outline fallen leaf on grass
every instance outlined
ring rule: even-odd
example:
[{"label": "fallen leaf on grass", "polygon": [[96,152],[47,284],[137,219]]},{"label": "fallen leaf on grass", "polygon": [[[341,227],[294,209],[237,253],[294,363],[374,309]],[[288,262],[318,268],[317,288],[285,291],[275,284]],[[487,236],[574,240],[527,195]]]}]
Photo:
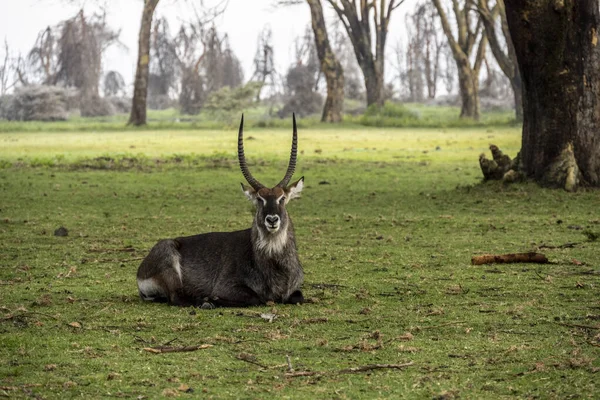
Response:
[{"label": "fallen leaf on grass", "polygon": [[168,388],[163,390],[162,395],[165,397],[178,397],[179,395],[179,393],[174,389],[173,389]]},{"label": "fallen leaf on grass", "polygon": [[107,380],[114,380],[120,377],[121,375],[121,374],[114,372],[110,372],[107,376]]},{"label": "fallen leaf on grass", "polygon": [[261,313],[260,316],[263,319],[270,323],[271,323],[278,317],[276,314],[270,313]]},{"label": "fallen leaf on grass", "polygon": [[397,337],[396,339],[402,341],[409,341],[413,340],[414,336],[414,335],[409,332],[407,332],[402,335]]},{"label": "fallen leaf on grass", "polygon": [[181,384],[178,388],[179,391],[186,393],[192,393],[194,390],[192,388],[185,384]]},{"label": "fallen leaf on grass", "polygon": [[398,351],[402,352],[413,353],[420,351],[417,347],[400,345],[399,347],[398,345]]}]

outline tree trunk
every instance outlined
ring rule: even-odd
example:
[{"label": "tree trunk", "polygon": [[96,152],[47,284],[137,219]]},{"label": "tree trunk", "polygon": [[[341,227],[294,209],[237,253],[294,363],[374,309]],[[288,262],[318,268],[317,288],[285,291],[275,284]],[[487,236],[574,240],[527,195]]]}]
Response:
[{"label": "tree trunk", "polygon": [[326,28],[321,1],[319,0],[307,0],[311,11],[311,18],[316,47],[321,66],[321,69],[325,77],[327,86],[327,97],[324,105],[321,122],[341,122],[342,118],[344,94],[344,76],[342,67],[331,48]]},{"label": "tree trunk", "polygon": [[136,74],[134,84],[134,89],[131,112],[128,124],[132,124],[137,126],[146,124],[146,118],[147,100],[150,48],[150,41],[152,21],[154,12],[159,0],[145,0],[142,14],[141,25],[138,40],[138,56]]},{"label": "tree trunk", "polygon": [[384,102],[383,91],[383,77],[381,73],[377,71],[377,63],[367,62],[366,65],[361,65],[361,69],[362,69],[365,80],[366,93],[367,99],[367,106],[372,105],[383,106]]},{"label": "tree trunk", "polygon": [[537,1],[505,0],[508,23],[522,77],[524,97],[523,101],[524,117],[521,154],[521,170],[527,176],[544,185],[574,190],[581,185],[600,186],[600,69],[600,48],[598,44],[598,31],[600,27],[599,0],[541,0]]},{"label": "tree trunk", "polygon": [[[404,0],[391,0],[386,4],[385,0],[369,2],[365,0],[361,0],[359,5],[356,1],[343,0],[339,1],[333,0],[327,0],[333,8],[349,36],[359,65],[363,73],[367,95],[367,106],[374,104],[381,107],[384,102],[384,75],[385,45],[392,12],[400,6]],[[375,37],[375,54],[373,54],[373,33]]]},{"label": "tree trunk", "polygon": [[513,91],[515,107],[515,117],[516,121],[521,122],[523,121],[523,90],[521,77],[517,69],[517,74],[510,80],[512,89]]},{"label": "tree trunk", "polygon": [[460,118],[470,118],[478,121],[480,117],[480,109],[478,77],[479,74],[475,75],[475,74],[468,64],[469,60],[457,61],[459,80],[459,88],[461,99],[461,107]]},{"label": "tree trunk", "polygon": [[[446,37],[458,70],[459,87],[462,103],[460,117],[478,120],[480,116],[479,87],[478,81],[480,69],[482,62],[485,57],[485,51],[487,43],[487,37],[481,33],[481,24],[478,20],[474,31],[469,16],[471,2],[466,1],[463,8],[461,8],[458,0],[453,0],[453,11],[457,28],[456,38],[453,32],[453,28],[445,11],[440,0],[433,0],[434,5],[437,10],[444,33]],[[478,39],[476,38],[480,38],[473,64],[471,65],[472,52]]]}]

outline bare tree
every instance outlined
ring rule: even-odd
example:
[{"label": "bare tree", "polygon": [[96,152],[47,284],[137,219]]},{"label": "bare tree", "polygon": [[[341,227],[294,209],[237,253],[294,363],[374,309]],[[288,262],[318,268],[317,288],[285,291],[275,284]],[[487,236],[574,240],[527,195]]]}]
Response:
[{"label": "bare tree", "polygon": [[164,103],[164,100],[169,98],[170,92],[176,88],[177,84],[177,80],[180,74],[179,69],[179,60],[176,53],[175,44],[175,40],[171,35],[168,22],[165,17],[154,20],[150,44],[149,78],[148,83],[148,100],[150,104],[154,103],[154,105]]},{"label": "bare tree", "polygon": [[243,72],[239,61],[229,46],[227,35],[221,35],[213,25],[206,30],[200,20],[197,24],[183,25],[175,39],[175,52],[181,73],[181,90],[179,98],[179,102],[182,112],[189,114],[195,114],[199,112],[208,95],[226,86],[233,88],[240,86],[243,80]]},{"label": "bare tree", "polygon": [[400,98],[407,99],[411,97],[410,92],[408,88],[405,64],[406,51],[401,41],[397,40],[394,45],[392,49],[392,53],[393,57],[389,61],[394,73],[393,77],[393,81],[396,82],[395,86],[397,86],[398,92]]},{"label": "bare tree", "polygon": [[99,97],[99,86],[102,73],[102,56],[106,48],[117,40],[119,33],[108,29],[104,15],[96,14],[88,18],[81,9],[76,17],[65,21],[61,25],[61,32],[58,44],[60,51],[58,55],[58,69],[55,76],[55,83],[60,83],[65,86],[77,88],[80,92],[82,115],[94,115],[98,112],[95,111]]},{"label": "bare tree", "polygon": [[284,88],[284,96],[285,102],[283,107],[279,112],[280,117],[288,116],[294,113],[297,115],[304,116],[316,113],[321,109],[323,102],[322,97],[318,91],[321,74],[321,65],[320,60],[317,54],[317,47],[311,30],[308,26],[304,34],[296,39],[295,44],[295,60],[288,69],[285,77]]},{"label": "bare tree", "polygon": [[115,71],[109,71],[105,76],[103,85],[104,89],[104,93],[105,97],[117,96],[123,94],[125,87],[125,82],[123,76],[119,72]]},{"label": "bare tree", "polygon": [[109,46],[118,41],[119,32],[115,32],[107,26],[105,14],[94,14],[86,17],[82,9],[74,17],[61,22],[55,26],[48,27],[39,34],[35,44],[28,54],[26,68],[17,67],[19,79],[23,84],[30,83],[40,83],[44,85],[61,85],[68,88],[76,88],[79,93],[79,104],[83,116],[104,115],[111,112],[110,107],[101,101],[99,94],[100,79],[102,75],[102,57],[105,51]]},{"label": "bare tree", "polygon": [[[351,40],[358,63],[363,73],[367,95],[367,105],[375,104],[379,106],[383,105],[384,99],[384,82],[385,48],[388,31],[388,27],[392,14],[405,0],[390,0],[388,4],[385,0],[375,1],[361,0],[358,5],[357,0],[327,0],[338,16]],[[373,33],[375,37],[373,42]]]},{"label": "bare tree", "polygon": [[174,48],[180,71],[181,77],[179,99],[179,104],[181,112],[185,114],[198,114],[207,96],[204,79],[201,73],[201,64],[206,54],[205,43],[205,32],[202,23],[199,22],[195,24],[182,25],[174,40]]},{"label": "bare tree", "polygon": [[415,13],[406,17],[407,22],[408,44],[406,49],[405,64],[406,62],[404,75],[406,82],[410,101],[417,102],[422,102],[424,98],[424,69],[424,58],[423,51],[424,41],[422,29],[422,19],[416,11]]},{"label": "bare tree", "polygon": [[427,89],[427,94],[428,98],[432,99],[436,96],[437,88],[437,84],[439,76],[441,51],[444,46],[444,42],[442,37],[436,10],[430,2],[425,2],[417,9],[415,23],[421,26],[423,47],[423,56],[424,72]]},{"label": "bare tree", "polygon": [[7,41],[5,39],[4,46],[4,57],[1,58],[2,62],[0,65],[0,96],[4,95],[15,85],[17,80],[14,77],[14,65],[11,59],[10,49]]},{"label": "bare tree", "polygon": [[58,39],[55,30],[58,28],[49,26],[39,33],[34,46],[29,52],[27,57],[28,69],[33,76],[33,80],[42,84],[53,85],[56,83],[56,77],[58,73],[59,65],[58,56],[60,52],[58,45]]},{"label": "bare tree", "polygon": [[342,67],[344,75],[344,97],[350,99],[365,101],[366,98],[365,93],[364,79],[355,55],[352,43],[340,21],[336,19],[333,24],[333,28],[331,34],[331,44],[334,52]]},{"label": "bare tree", "polygon": [[[451,0],[456,32],[453,32],[452,25],[441,0],[432,0],[439,14],[443,30],[446,36],[457,67],[460,93],[462,103],[460,117],[478,120],[480,116],[479,87],[479,74],[484,56],[487,40],[483,30],[481,18],[477,15],[473,18],[473,9],[475,0]],[[475,56],[472,54],[477,43]]]},{"label": "bare tree", "polygon": [[[160,0],[144,0],[144,4],[138,40],[138,57],[134,87],[134,93],[129,124],[140,125],[146,124],[146,111],[149,77],[150,47],[150,40],[152,28],[152,24],[154,12]],[[197,21],[202,21],[200,25],[204,25],[223,13],[227,6],[228,0],[222,0],[217,5],[212,8],[204,10],[204,14],[200,17],[197,12],[195,16]],[[200,0],[200,5],[204,7],[204,2]]]},{"label": "bare tree", "polygon": [[[482,19],[485,28],[485,32],[493,54],[500,68],[511,84],[514,96],[515,110],[515,116],[517,121],[522,121],[523,117],[522,83],[517,61],[515,50],[511,38],[506,17],[506,12],[503,0],[496,0],[494,7],[490,8],[487,0],[478,0],[477,7]],[[497,28],[497,19],[500,20],[500,35]]]},{"label": "bare tree", "polygon": [[257,42],[257,48],[253,62],[254,64],[254,71],[251,80],[256,81],[261,83],[261,88],[258,89],[256,101],[260,101],[260,97],[263,89],[268,82],[272,87],[275,86],[276,71],[274,61],[274,50],[272,42],[272,32],[270,26],[265,26],[259,36]]},{"label": "bare tree", "polygon": [[448,94],[452,94],[454,90],[456,78],[458,74],[456,69],[456,65],[452,51],[449,46],[444,46],[442,49],[441,77],[444,84],[445,89]]},{"label": "bare tree", "polygon": [[215,26],[211,26],[204,34],[202,41],[204,49],[200,66],[203,70],[206,79],[207,89],[208,94],[225,86],[228,86],[232,88],[240,86],[243,81],[243,71],[239,61],[230,47],[227,34],[220,35]]}]

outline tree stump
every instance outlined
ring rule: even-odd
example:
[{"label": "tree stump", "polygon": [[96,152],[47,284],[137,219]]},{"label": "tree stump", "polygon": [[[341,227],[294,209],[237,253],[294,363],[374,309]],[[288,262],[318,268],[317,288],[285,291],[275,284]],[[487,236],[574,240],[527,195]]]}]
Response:
[{"label": "tree stump", "polygon": [[519,156],[513,159],[506,155],[495,145],[491,143],[490,148],[492,155],[492,159],[487,159],[483,152],[479,157],[479,163],[484,176],[484,180],[502,180],[506,182],[513,182],[521,179],[521,175],[518,170]]}]

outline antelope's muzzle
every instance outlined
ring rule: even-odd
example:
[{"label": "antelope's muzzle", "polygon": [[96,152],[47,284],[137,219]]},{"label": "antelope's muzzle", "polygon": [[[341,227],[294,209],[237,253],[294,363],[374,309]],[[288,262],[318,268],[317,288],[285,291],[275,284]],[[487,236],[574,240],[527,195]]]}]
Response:
[{"label": "antelope's muzzle", "polygon": [[266,216],[265,221],[265,225],[268,231],[272,233],[277,231],[279,229],[281,221],[280,217],[277,215],[271,215],[271,214]]}]

